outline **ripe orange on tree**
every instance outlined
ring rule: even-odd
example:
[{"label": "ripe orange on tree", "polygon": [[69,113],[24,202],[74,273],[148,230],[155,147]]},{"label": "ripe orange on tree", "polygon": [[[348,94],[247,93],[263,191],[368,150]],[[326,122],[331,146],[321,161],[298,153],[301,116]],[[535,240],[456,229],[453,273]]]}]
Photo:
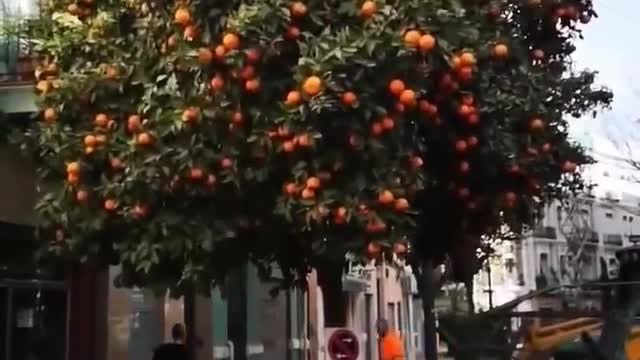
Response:
[{"label": "ripe orange on tree", "polygon": [[312,145],[312,140],[309,134],[302,134],[297,136],[296,135],[295,142],[296,144],[302,147],[308,147]]},{"label": "ripe orange on tree", "polygon": [[199,31],[197,27],[193,25],[189,25],[184,29],[183,33],[183,37],[186,41],[190,42],[194,40],[198,37]]},{"label": "ripe orange on tree", "polygon": [[95,125],[99,127],[107,127],[109,122],[109,118],[106,114],[102,113],[96,115],[95,121]]},{"label": "ripe orange on tree", "polygon": [[393,129],[395,126],[395,122],[393,119],[393,118],[387,116],[382,119],[381,124],[383,129],[388,131]]},{"label": "ripe orange on tree", "polygon": [[418,44],[420,50],[424,53],[430,52],[431,51],[435,48],[436,42],[436,41],[435,37],[430,34],[425,34],[420,37]]},{"label": "ripe orange on tree", "polygon": [[357,96],[354,92],[348,91],[344,93],[341,98],[342,103],[346,106],[353,106],[357,101]]},{"label": "ripe orange on tree", "polygon": [[49,123],[53,122],[58,119],[56,118],[58,117],[57,112],[54,108],[50,107],[48,108],[46,108],[43,114],[44,120]]},{"label": "ripe orange on tree", "polygon": [[253,79],[255,76],[256,71],[254,66],[251,65],[247,65],[241,69],[240,74],[239,73],[241,79],[248,80]]},{"label": "ripe orange on tree", "polygon": [[214,53],[208,48],[204,47],[201,47],[198,51],[198,62],[203,65],[207,65],[211,63],[214,57]]},{"label": "ripe orange on tree", "polygon": [[291,40],[295,40],[299,38],[300,36],[300,30],[298,27],[294,26],[290,26],[287,30],[285,37]]},{"label": "ripe orange on tree", "polygon": [[224,84],[225,84],[224,80],[220,74],[216,74],[211,80],[210,85],[213,90],[218,91],[222,90],[224,88]]},{"label": "ripe orange on tree", "polygon": [[223,169],[228,169],[232,167],[233,167],[233,160],[232,160],[229,158],[223,158],[221,161],[221,165]]},{"label": "ripe orange on tree", "polygon": [[188,26],[191,22],[191,14],[188,8],[184,7],[181,7],[176,10],[174,17],[175,22],[183,26]]},{"label": "ripe orange on tree", "polygon": [[532,133],[535,132],[537,132],[536,133],[541,131],[544,130],[545,126],[545,122],[541,119],[536,117],[531,120],[529,124],[529,129]]},{"label": "ripe orange on tree", "polygon": [[300,18],[304,17],[307,13],[307,7],[304,3],[300,1],[296,1],[291,5],[290,10],[291,16],[295,18]]},{"label": "ripe orange on tree", "polygon": [[245,83],[245,90],[250,93],[257,93],[260,88],[260,81],[257,79],[250,79],[252,80],[247,80]]},{"label": "ripe orange on tree", "polygon": [[463,67],[468,67],[475,66],[477,62],[476,58],[474,54],[470,52],[465,52],[460,55],[460,65]]},{"label": "ripe orange on tree", "polygon": [[399,79],[395,79],[389,82],[389,92],[393,95],[397,97],[399,97],[406,88],[404,82]]},{"label": "ripe orange on tree", "polygon": [[204,176],[204,172],[201,168],[197,167],[193,167],[190,169],[189,176],[192,180],[201,180]]},{"label": "ripe orange on tree", "polygon": [[123,165],[122,160],[121,160],[117,157],[112,157],[110,160],[110,165],[113,170],[119,170],[123,168]]},{"label": "ripe orange on tree", "polygon": [[403,39],[405,46],[409,47],[410,48],[415,48],[419,47],[420,40],[422,36],[422,34],[417,30],[409,30],[404,34]]},{"label": "ripe orange on tree", "polygon": [[84,145],[87,147],[95,147],[98,143],[96,136],[92,135],[86,135],[84,139]]},{"label": "ripe orange on tree", "polygon": [[322,89],[322,80],[317,76],[309,76],[303,83],[302,88],[305,93],[309,96],[314,96],[320,93]]},{"label": "ripe orange on tree", "polygon": [[384,190],[378,194],[378,202],[381,204],[386,205],[390,204],[394,202],[395,198],[392,192],[388,190]]},{"label": "ripe orange on tree", "polygon": [[140,204],[136,204],[133,209],[132,212],[133,216],[139,218],[145,217],[147,214],[147,209],[144,205]]},{"label": "ripe orange on tree", "polygon": [[315,198],[316,195],[314,190],[309,188],[304,188],[301,194],[302,199],[308,200],[311,199]]},{"label": "ripe orange on tree", "polygon": [[296,106],[300,104],[302,100],[302,96],[300,92],[296,90],[293,90],[288,93],[285,101],[286,105],[291,106]]},{"label": "ripe orange on tree", "polygon": [[298,191],[297,185],[295,183],[291,182],[286,184],[285,183],[284,190],[285,194],[292,196],[296,195]]},{"label": "ripe orange on tree", "polygon": [[140,133],[137,137],[137,143],[141,145],[148,145],[152,144],[153,140],[152,136],[148,133],[146,132],[142,132],[144,133]]},{"label": "ripe orange on tree", "polygon": [[371,126],[371,131],[374,135],[378,136],[382,134],[384,130],[383,124],[380,122],[374,122]]},{"label": "ripe orange on tree", "polygon": [[252,49],[248,49],[246,52],[246,57],[247,63],[252,64],[256,64],[260,59],[261,53],[260,55],[260,50],[253,48]]},{"label": "ripe orange on tree", "polygon": [[416,92],[410,89],[406,89],[401,92],[399,99],[400,103],[406,106],[411,107],[416,105]]},{"label": "ripe orange on tree", "polygon": [[207,177],[206,183],[209,187],[213,187],[216,183],[217,180],[215,176],[216,175],[210,174]]},{"label": "ripe orange on tree", "polygon": [[373,16],[377,11],[378,9],[375,1],[370,0],[366,0],[368,1],[363,2],[360,11],[361,16],[365,18],[369,18]]},{"label": "ripe orange on tree", "polygon": [[403,212],[409,210],[409,203],[407,199],[403,198],[400,198],[396,200],[394,206],[397,211]]},{"label": "ripe orange on tree", "polygon": [[240,40],[238,36],[236,34],[232,33],[226,33],[222,39],[222,43],[227,50],[236,50],[240,48]]},{"label": "ripe orange on tree", "polygon": [[77,162],[71,162],[67,164],[66,168],[66,172],[69,174],[75,174],[75,175],[79,174],[80,170],[80,164]]},{"label": "ripe orange on tree", "polygon": [[494,56],[499,59],[503,59],[507,57],[509,53],[509,50],[506,44],[499,44],[494,47],[493,52]]},{"label": "ripe orange on tree", "polygon": [[577,169],[577,164],[574,162],[567,160],[562,165],[562,171],[566,173],[572,173],[576,171]]},{"label": "ripe orange on tree", "polygon": [[293,152],[295,149],[295,142],[290,140],[286,141],[285,141],[282,146],[284,152],[289,153]]},{"label": "ripe orange on tree", "polygon": [[67,176],[67,183],[71,185],[76,185],[78,184],[80,179],[78,174],[74,173],[68,173]]},{"label": "ripe orange on tree", "polygon": [[181,118],[183,122],[187,123],[196,121],[200,113],[200,109],[196,107],[189,107],[183,111],[182,116]]},{"label": "ripe orange on tree", "polygon": [[104,202],[103,206],[105,210],[110,211],[114,211],[118,206],[118,202],[114,199],[106,199]]},{"label": "ripe orange on tree", "polygon": [[468,147],[468,145],[466,141],[462,139],[460,139],[455,142],[455,147],[456,151],[461,153],[466,151]]},{"label": "ripe orange on tree", "polygon": [[76,193],[76,200],[81,203],[83,203],[87,201],[89,196],[89,193],[85,190],[78,190]]},{"label": "ripe orange on tree", "polygon": [[127,125],[127,127],[128,131],[133,133],[138,131],[140,129],[141,123],[141,119],[139,115],[135,114],[128,116]]},{"label": "ripe orange on tree", "polygon": [[307,179],[306,183],[306,187],[310,189],[315,190],[320,188],[320,179],[317,177],[311,177]]},{"label": "ripe orange on tree", "polygon": [[227,52],[227,50],[224,45],[219,45],[215,47],[214,52],[215,56],[217,60],[222,60],[226,54]]}]

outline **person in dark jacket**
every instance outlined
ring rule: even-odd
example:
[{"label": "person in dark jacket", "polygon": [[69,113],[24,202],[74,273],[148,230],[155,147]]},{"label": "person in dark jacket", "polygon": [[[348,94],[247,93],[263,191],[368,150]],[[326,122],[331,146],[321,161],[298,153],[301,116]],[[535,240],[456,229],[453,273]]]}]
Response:
[{"label": "person in dark jacket", "polygon": [[185,342],[186,335],[184,326],[180,323],[173,325],[171,332],[172,334],[172,342],[163,344],[156,348],[153,355],[153,360],[188,360],[188,351]]}]

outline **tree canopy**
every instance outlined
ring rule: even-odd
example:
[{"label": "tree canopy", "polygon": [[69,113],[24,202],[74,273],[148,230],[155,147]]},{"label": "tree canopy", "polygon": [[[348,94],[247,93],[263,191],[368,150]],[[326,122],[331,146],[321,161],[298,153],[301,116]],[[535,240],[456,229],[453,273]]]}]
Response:
[{"label": "tree canopy", "polygon": [[30,30],[40,61],[37,88],[40,121],[23,134],[22,144],[39,159],[42,178],[51,188],[38,205],[49,246],[53,253],[78,259],[123,264],[125,285],[177,286],[187,280],[205,284],[223,280],[228,269],[249,259],[260,265],[277,263],[290,279],[305,273],[322,257],[343,256],[346,251],[375,256],[384,248],[404,253],[408,246],[414,259],[438,262],[449,256],[457,265],[459,278],[477,270],[473,265],[480,235],[496,232],[503,222],[515,229],[532,222],[540,202],[581,187],[580,166],[590,161],[582,148],[568,140],[568,118],[579,118],[610,102],[612,94],[594,85],[594,73],[575,70],[570,59],[581,24],[596,16],[590,0],[515,0],[477,1],[443,0],[364,1],[311,0],[305,1],[196,0],[186,1],[50,0]]}]

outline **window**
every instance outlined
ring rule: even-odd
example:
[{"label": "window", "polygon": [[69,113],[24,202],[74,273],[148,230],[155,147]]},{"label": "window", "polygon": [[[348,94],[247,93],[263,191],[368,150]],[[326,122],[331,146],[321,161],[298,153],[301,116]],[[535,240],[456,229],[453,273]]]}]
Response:
[{"label": "window", "polygon": [[556,210],[557,221],[560,222],[562,221],[562,207],[557,205]]},{"label": "window", "polygon": [[546,253],[540,253],[539,257],[540,265],[540,273],[544,274],[548,274],[549,272],[549,265],[548,254]]},{"label": "window", "polygon": [[622,219],[624,220],[622,221],[627,221],[627,216],[625,215],[623,215]]},{"label": "window", "polygon": [[633,222],[633,216],[629,216],[628,219],[629,222]]},{"label": "window", "polygon": [[612,219],[613,217],[613,213],[609,212],[607,212],[606,214],[605,212],[605,217],[609,219]]},{"label": "window", "polygon": [[587,209],[583,209],[585,208],[581,209],[581,212],[584,214],[589,214],[589,210]]},{"label": "window", "polygon": [[395,303],[391,302],[390,302],[388,303],[387,304],[387,315],[388,319],[387,320],[390,327],[396,330],[398,330],[397,326],[396,325],[396,312]]},{"label": "window", "polygon": [[402,307],[400,302],[398,302],[396,306],[397,314],[397,325],[398,325],[396,330],[401,334],[403,334],[404,333],[402,317]]}]

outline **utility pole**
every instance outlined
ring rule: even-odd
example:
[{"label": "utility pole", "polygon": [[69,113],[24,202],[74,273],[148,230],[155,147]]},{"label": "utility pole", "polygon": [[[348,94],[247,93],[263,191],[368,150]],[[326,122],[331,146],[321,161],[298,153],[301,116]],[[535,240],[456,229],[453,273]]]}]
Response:
[{"label": "utility pole", "polygon": [[490,259],[488,259],[486,268],[488,284],[488,288],[484,292],[488,294],[489,306],[490,309],[493,309],[493,294],[492,283],[491,268],[491,264]]}]

